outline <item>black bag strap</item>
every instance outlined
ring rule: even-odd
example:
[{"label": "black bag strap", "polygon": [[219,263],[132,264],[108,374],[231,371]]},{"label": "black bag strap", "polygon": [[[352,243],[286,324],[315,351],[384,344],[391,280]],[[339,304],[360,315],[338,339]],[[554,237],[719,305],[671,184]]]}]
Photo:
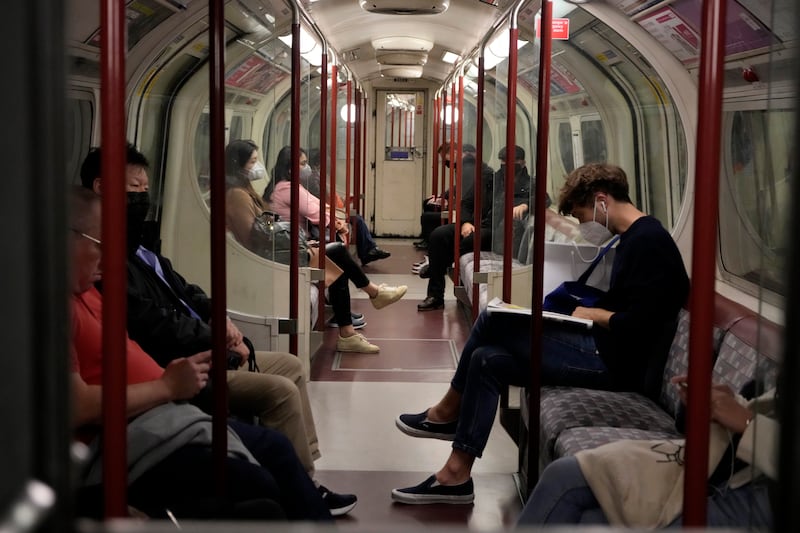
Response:
[{"label": "black bag strap", "polygon": [[260,372],[256,362],[254,345],[253,345],[251,340],[243,336],[242,340],[243,340],[249,351],[248,363],[249,371],[252,372]]},{"label": "black bag strap", "polygon": [[611,248],[616,244],[620,237],[620,235],[615,235],[607,245],[603,248],[584,273],[578,278],[577,282],[582,285],[586,284],[593,271],[602,259]]}]

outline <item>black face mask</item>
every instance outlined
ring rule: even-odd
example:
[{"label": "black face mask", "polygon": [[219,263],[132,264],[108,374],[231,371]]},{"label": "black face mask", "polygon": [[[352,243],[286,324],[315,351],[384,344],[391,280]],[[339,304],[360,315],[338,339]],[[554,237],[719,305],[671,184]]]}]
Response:
[{"label": "black face mask", "polygon": [[149,212],[150,206],[149,192],[127,192],[127,226],[128,250],[135,250],[142,243],[144,222]]},{"label": "black face mask", "polygon": [[[520,173],[521,173],[524,168],[524,165],[519,163],[515,163],[514,166],[514,174],[516,175]],[[501,163],[501,168],[505,174],[507,166],[506,163]]]},{"label": "black face mask", "polygon": [[446,168],[451,168],[451,161],[447,160],[446,161],[445,159],[444,164]]}]

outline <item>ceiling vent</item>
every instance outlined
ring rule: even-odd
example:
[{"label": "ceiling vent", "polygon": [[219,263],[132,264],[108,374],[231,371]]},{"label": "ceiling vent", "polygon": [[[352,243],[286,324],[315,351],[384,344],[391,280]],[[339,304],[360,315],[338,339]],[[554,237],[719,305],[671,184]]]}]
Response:
[{"label": "ceiling vent", "polygon": [[423,71],[423,67],[419,65],[382,65],[380,68],[381,75],[385,77],[402,78],[421,78]]},{"label": "ceiling vent", "polygon": [[421,51],[399,50],[376,50],[376,61],[381,64],[390,65],[426,65],[428,56],[427,52]]},{"label": "ceiling vent", "polygon": [[416,15],[437,14],[445,12],[449,6],[450,0],[359,0],[361,8],[366,11],[373,13],[392,15]]}]

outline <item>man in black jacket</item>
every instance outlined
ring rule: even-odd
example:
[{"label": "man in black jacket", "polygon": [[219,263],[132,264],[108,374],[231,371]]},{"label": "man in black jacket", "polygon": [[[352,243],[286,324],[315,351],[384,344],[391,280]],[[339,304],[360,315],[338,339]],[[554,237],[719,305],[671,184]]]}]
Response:
[{"label": "man in black jacket", "polygon": [[[481,250],[492,250],[492,235],[502,235],[502,226],[505,189],[506,150],[504,147],[499,154],[501,169],[493,175],[491,168],[484,164],[482,168],[480,184],[482,188],[480,229],[475,227],[475,204],[474,199],[475,175],[474,156],[464,158],[463,162],[462,181],[464,193],[461,202],[461,218],[459,256],[472,252],[474,235],[477,230],[481,240]],[[429,278],[426,298],[417,306],[419,312],[444,308],[445,272],[455,259],[453,254],[456,235],[454,223],[439,227],[431,233],[429,248],[429,266],[420,270],[420,277]],[[525,165],[525,150],[519,146],[515,146],[514,204],[512,215],[515,220],[522,220],[528,212],[532,187],[532,180]],[[503,251],[495,248],[499,252]]]},{"label": "man in black jacket", "polygon": [[[148,160],[130,143],[127,148],[126,187],[128,194],[128,214],[127,218],[128,254],[127,328],[130,337],[161,365],[165,366],[174,359],[211,348],[211,300],[201,288],[188,282],[173,269],[169,260],[143,245],[145,220],[149,211]],[[315,426],[306,388],[305,374],[298,359],[291,354],[280,352],[254,352],[259,372],[247,372],[245,366],[251,353],[237,327],[228,319],[227,330],[229,360],[239,360],[239,368],[227,371],[231,412],[258,417],[261,424],[281,432],[289,438],[302,464],[313,480],[314,462],[320,455]],[[100,163],[100,148],[90,150],[81,167],[81,179],[83,186],[101,194]],[[334,493],[319,485],[319,490],[334,516],[348,513],[358,501],[354,495]]]}]

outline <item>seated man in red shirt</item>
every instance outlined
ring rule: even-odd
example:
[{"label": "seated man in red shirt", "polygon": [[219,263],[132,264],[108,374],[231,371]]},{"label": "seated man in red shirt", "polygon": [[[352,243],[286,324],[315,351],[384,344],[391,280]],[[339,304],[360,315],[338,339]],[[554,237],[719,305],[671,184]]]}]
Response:
[{"label": "seated man in red shirt", "polygon": [[[126,337],[129,489],[129,503],[152,517],[165,517],[168,510],[180,518],[282,518],[312,520],[330,520],[330,514],[287,439],[278,433],[259,427],[235,426],[242,440],[229,429],[227,469],[230,490],[224,498],[216,498],[211,464],[210,417],[187,403],[172,403],[193,397],[207,382],[211,353],[205,352],[174,360],[163,370],[134,342]],[[70,191],[70,249],[72,260],[72,369],[74,425],[83,437],[92,437],[102,413],[102,298],[93,285],[100,277],[100,199],[92,191],[76,188]],[[82,508],[91,514],[102,493],[99,453],[94,453],[83,473]],[[95,452],[99,450],[97,439],[91,444]],[[254,511],[252,501],[263,502]]]}]

